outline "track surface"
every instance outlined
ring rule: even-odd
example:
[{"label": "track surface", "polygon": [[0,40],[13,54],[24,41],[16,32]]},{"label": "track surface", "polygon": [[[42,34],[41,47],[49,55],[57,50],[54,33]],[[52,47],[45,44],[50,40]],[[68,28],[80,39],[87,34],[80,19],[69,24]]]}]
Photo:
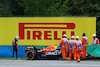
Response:
[{"label": "track surface", "polygon": [[0,67],[100,67],[100,61],[82,61],[79,63],[78,63],[75,61],[70,61],[56,60],[0,60]]}]

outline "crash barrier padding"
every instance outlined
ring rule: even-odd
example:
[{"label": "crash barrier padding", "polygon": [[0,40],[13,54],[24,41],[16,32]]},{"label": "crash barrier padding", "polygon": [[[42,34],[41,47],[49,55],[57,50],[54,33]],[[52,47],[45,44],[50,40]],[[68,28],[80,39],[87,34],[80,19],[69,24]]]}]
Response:
[{"label": "crash barrier padding", "polygon": [[[0,45],[0,58],[5,58],[3,57],[7,58],[11,58],[12,57],[13,49],[12,45],[6,46],[8,45],[3,46],[5,45]],[[26,46],[24,46],[18,45],[18,57],[22,58],[26,58],[26,55],[25,50]],[[34,46],[39,49],[44,47],[48,47],[46,46]],[[14,57],[16,57],[16,53],[15,51]]]},{"label": "crash barrier padding", "polygon": [[[13,53],[13,47],[11,46],[0,46],[0,57],[3,58],[1,57],[5,58],[3,57],[10,58],[11,58]],[[18,46],[18,57],[25,58],[26,57],[25,54],[25,50],[24,50],[26,46]],[[15,51],[14,57],[16,57],[16,53]]]},{"label": "crash barrier padding", "polygon": [[87,48],[87,54],[89,54],[94,57],[100,57],[100,45],[89,45]]}]

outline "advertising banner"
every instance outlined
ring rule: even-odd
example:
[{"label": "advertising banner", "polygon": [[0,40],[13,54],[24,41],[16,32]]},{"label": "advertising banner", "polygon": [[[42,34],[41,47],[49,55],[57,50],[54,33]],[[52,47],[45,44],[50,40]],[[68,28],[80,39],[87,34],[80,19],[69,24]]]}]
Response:
[{"label": "advertising banner", "polygon": [[62,39],[62,35],[65,34],[66,34],[68,39],[72,38],[71,37],[71,35],[78,36],[79,36],[80,41],[82,38],[82,34],[85,33],[86,33],[86,37],[87,36],[89,41],[89,45],[91,44],[92,40],[92,34],[96,33],[96,17],[0,17],[0,45],[12,45],[12,41],[15,37],[15,36],[19,35],[20,36],[20,40],[18,41],[18,45],[59,45],[60,40]]}]

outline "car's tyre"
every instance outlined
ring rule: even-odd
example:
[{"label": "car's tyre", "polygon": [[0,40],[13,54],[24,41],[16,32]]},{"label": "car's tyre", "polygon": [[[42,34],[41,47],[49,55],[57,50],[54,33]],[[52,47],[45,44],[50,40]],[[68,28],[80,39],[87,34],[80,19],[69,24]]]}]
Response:
[{"label": "car's tyre", "polygon": [[34,59],[35,57],[35,56],[34,52],[30,51],[27,51],[26,54],[27,59],[30,60]]}]

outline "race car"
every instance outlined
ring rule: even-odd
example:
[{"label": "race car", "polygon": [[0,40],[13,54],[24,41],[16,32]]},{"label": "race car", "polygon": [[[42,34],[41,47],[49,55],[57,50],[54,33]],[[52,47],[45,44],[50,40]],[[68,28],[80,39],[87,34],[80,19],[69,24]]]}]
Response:
[{"label": "race car", "polygon": [[36,47],[32,46],[26,46],[25,50],[27,59],[29,60],[38,59],[58,59],[62,58],[61,49],[60,47],[56,46],[49,46],[45,48],[45,47],[38,49]]}]

